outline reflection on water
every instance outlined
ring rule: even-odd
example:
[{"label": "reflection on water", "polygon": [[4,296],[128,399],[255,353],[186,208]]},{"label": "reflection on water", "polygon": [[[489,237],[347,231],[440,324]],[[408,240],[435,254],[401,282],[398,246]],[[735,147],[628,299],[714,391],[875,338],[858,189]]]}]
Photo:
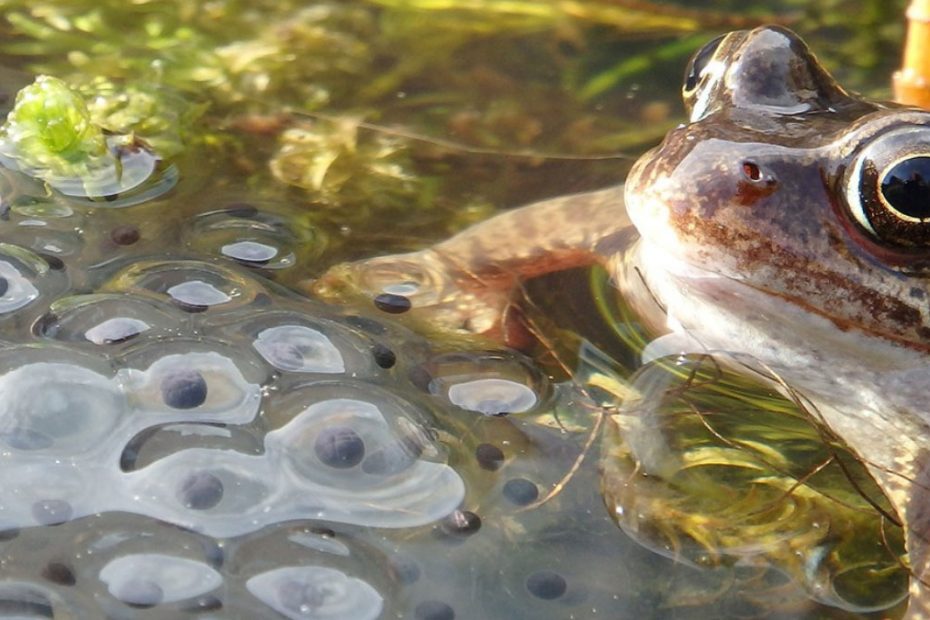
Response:
[{"label": "reflection on water", "polygon": [[[0,611],[15,617],[406,618],[434,620],[502,618],[851,617],[895,606],[904,594],[899,533],[846,480],[857,466],[782,398],[703,359],[660,360],[632,374],[645,337],[596,278],[593,290],[578,275],[530,296],[540,305],[529,313],[551,346],[531,357],[477,343],[432,342],[396,322],[428,287],[412,281],[362,307],[337,307],[299,296],[287,288],[343,259],[423,246],[506,205],[618,182],[630,157],[584,161],[571,158],[645,148],[675,122],[674,98],[660,84],[677,84],[684,55],[734,15],[648,10],[629,13],[593,0],[572,13],[558,2],[477,3],[482,10],[438,12],[428,3],[203,3],[195,12],[159,2],[3,2],[4,112],[38,69],[70,80],[102,134],[139,137],[88,198],[84,178],[37,180],[33,168],[9,163],[0,173],[0,511]],[[618,30],[654,33],[649,40],[618,43]]]}]

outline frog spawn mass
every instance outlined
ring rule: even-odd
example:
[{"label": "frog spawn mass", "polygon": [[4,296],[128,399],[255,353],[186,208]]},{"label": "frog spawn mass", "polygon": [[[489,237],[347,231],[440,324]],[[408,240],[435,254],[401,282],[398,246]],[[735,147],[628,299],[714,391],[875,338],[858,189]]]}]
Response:
[{"label": "frog spawn mass", "polygon": [[[257,242],[247,233],[258,227],[262,244],[282,260],[263,269],[286,268],[294,263],[291,244],[302,235],[273,216],[235,208],[195,218],[193,228],[207,231],[200,239],[219,260],[125,260],[126,267],[111,267],[92,292],[76,293],[74,282],[94,278],[76,268],[100,245],[69,234],[85,216],[78,208],[14,214],[0,244],[0,317],[5,345],[0,351],[0,448],[5,492],[0,500],[0,528],[16,541],[47,537],[53,549],[60,531],[84,532],[76,540],[58,543],[59,552],[99,558],[78,566],[53,558],[40,570],[28,571],[17,562],[8,574],[26,573],[0,583],[0,604],[41,617],[55,617],[57,608],[101,613],[55,585],[82,583],[81,596],[94,592],[103,607],[216,610],[215,592],[235,590],[236,606],[263,617],[271,609],[285,617],[379,618],[392,580],[372,583],[372,575],[392,575],[385,552],[338,540],[325,528],[283,526],[293,521],[391,529],[428,526],[449,516],[474,524],[475,514],[459,511],[467,488],[437,437],[436,409],[454,409],[469,417],[529,410],[548,393],[543,380],[516,357],[478,352],[457,355],[448,373],[448,361],[406,330],[377,318],[294,298],[248,272],[258,261],[230,255],[229,248]],[[239,584],[208,553],[192,554],[188,544],[166,544],[186,530],[199,548],[234,538],[240,555],[256,531],[284,538],[292,564],[254,561]],[[116,257],[139,240],[139,231],[122,226],[103,234]],[[482,399],[481,381],[499,382],[489,401]],[[358,568],[383,563],[381,572]]]}]

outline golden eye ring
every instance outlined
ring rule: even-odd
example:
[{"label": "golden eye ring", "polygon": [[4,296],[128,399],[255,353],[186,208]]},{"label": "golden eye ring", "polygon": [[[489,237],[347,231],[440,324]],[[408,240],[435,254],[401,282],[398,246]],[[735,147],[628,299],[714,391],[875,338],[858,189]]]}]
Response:
[{"label": "golden eye ring", "polygon": [[846,206],[851,219],[875,240],[884,245],[896,247],[930,247],[930,128],[920,125],[904,125],[892,129],[874,138],[862,147],[845,173],[845,190]]}]

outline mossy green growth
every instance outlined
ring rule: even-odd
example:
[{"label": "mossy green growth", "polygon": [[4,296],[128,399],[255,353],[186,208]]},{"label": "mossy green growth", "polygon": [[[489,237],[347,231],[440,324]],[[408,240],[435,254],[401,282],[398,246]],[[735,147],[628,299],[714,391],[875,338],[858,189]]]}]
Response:
[{"label": "mossy green growth", "polygon": [[92,122],[91,114],[82,96],[60,79],[44,75],[37,77],[34,83],[22,89],[17,95],[14,107],[0,131],[0,153],[16,160],[22,167],[32,169],[46,169],[58,174],[73,174],[79,172],[90,160],[107,155],[107,144],[102,129]]},{"label": "mossy green growth", "polygon": [[[144,125],[145,118],[157,116],[152,105],[139,105],[138,98],[124,101],[112,93],[110,97],[94,97],[95,107],[91,108],[82,94],[60,79],[43,75],[18,93],[12,110],[0,130],[0,166],[40,179],[63,194],[94,199],[115,196],[138,187],[152,177],[161,158],[148,143],[136,136],[134,124]],[[172,134],[161,127],[163,134]],[[179,143],[173,151],[181,150]]]},{"label": "mossy green growth", "polygon": [[119,83],[98,77],[89,82],[78,85],[77,89],[85,98],[92,122],[98,126],[109,135],[133,136],[142,140],[160,159],[169,159],[183,152],[188,145],[209,139],[209,135],[199,127],[194,131],[196,123],[208,108],[210,104],[192,102],[173,89],[159,84],[133,82]]}]

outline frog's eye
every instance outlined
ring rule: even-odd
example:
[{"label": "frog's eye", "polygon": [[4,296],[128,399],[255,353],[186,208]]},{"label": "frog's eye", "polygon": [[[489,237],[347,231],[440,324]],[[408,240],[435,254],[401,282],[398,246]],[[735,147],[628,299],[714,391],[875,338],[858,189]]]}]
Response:
[{"label": "frog's eye", "polygon": [[692,58],[687,67],[683,89],[683,94],[687,98],[693,95],[700,83],[707,67],[726,35],[720,35],[703,46]]},{"label": "frog's eye", "polygon": [[898,213],[900,217],[915,219],[922,221],[930,219],[930,154],[909,157],[894,164],[882,175],[880,183],[880,196],[887,207]]},{"label": "frog's eye", "polygon": [[719,36],[708,43],[694,55],[688,65],[682,90],[683,101],[691,122],[696,122],[725,103],[720,85],[728,64],[726,50],[732,46],[724,41],[738,41],[745,36],[745,32],[736,32]]},{"label": "frog's eye", "polygon": [[930,131],[926,127],[910,126],[893,130],[879,137],[863,149],[847,173],[846,180],[846,198],[851,214],[858,224],[879,241],[900,246],[930,246]]}]

